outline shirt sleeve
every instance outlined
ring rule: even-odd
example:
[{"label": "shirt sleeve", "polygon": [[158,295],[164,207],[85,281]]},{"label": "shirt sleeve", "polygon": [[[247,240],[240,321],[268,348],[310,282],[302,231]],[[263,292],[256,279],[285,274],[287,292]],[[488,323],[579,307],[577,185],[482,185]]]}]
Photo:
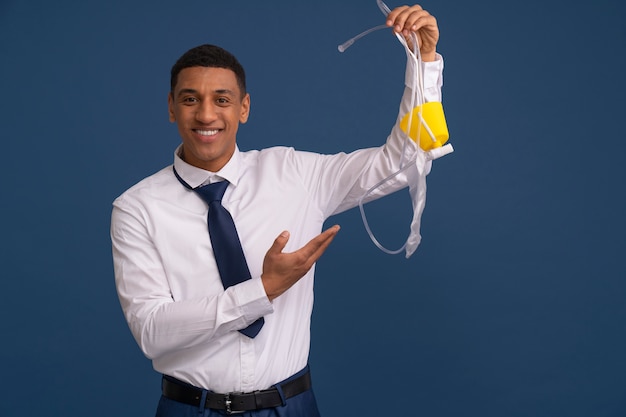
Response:
[{"label": "shirt sleeve", "polygon": [[[308,184],[326,218],[357,206],[363,195],[371,190],[364,202],[371,201],[408,186],[407,176],[402,173],[392,176],[400,170],[401,165],[415,160],[416,153],[421,151],[413,141],[408,139],[399,126],[400,119],[411,110],[412,98],[414,94],[411,88],[416,74],[412,61],[408,59],[405,75],[405,86],[399,109],[398,116],[384,145],[376,148],[361,149],[350,153],[317,156],[318,160],[313,163],[307,161],[301,166],[313,167],[311,172],[304,173],[303,178]],[[441,90],[443,83],[443,58],[438,54],[434,62],[423,63],[424,89],[424,101],[441,101]],[[416,160],[424,166],[418,167],[429,173],[432,161],[422,158]],[[303,155],[303,158],[317,158],[310,155]],[[381,185],[373,190],[371,188],[384,181]]]},{"label": "shirt sleeve", "polygon": [[231,287],[219,294],[188,299],[174,302],[166,273],[163,267],[159,252],[154,243],[149,217],[138,204],[118,199],[114,204],[111,222],[111,235],[116,285],[121,305],[133,336],[145,355],[152,359],[173,351],[177,351],[208,342],[227,333],[244,328],[260,317],[272,313],[273,308],[265,293],[261,280],[253,279]]}]

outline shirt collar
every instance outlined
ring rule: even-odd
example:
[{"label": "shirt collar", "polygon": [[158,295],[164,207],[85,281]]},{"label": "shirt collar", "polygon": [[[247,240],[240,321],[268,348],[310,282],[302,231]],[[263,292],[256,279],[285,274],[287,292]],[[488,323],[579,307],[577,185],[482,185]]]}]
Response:
[{"label": "shirt collar", "polygon": [[191,165],[182,160],[180,156],[182,144],[176,148],[174,155],[174,166],[179,176],[193,188],[203,185],[224,180],[235,186],[237,185],[239,177],[239,171],[241,157],[240,152],[237,146],[232,157],[222,169],[216,172],[208,171]]}]

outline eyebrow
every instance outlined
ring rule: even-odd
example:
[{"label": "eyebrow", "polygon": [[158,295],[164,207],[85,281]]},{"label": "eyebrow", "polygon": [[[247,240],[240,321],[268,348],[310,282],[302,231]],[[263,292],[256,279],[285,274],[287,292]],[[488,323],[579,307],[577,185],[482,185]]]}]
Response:
[{"label": "eyebrow", "polygon": [[[197,94],[198,92],[197,90],[189,88],[183,88],[185,89],[181,89],[176,96],[180,96],[184,94]],[[213,93],[220,94],[224,94],[228,95],[235,96],[235,94],[232,90],[226,89],[218,89],[213,91]]]}]

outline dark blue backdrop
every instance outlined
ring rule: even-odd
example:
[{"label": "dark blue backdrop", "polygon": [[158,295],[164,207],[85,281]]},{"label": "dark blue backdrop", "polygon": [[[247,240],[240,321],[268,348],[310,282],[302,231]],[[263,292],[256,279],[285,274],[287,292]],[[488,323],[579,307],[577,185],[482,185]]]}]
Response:
[{"label": "dark blue backdrop", "polygon": [[[626,31],[624,2],[600,0],[591,3],[551,0],[519,2],[451,0],[423,3],[440,20],[440,50],[446,58],[444,102],[455,153],[436,162],[429,184],[422,245],[411,259],[381,254],[368,239],[356,209],[336,217],[343,230],[318,266],[311,360],[320,407],[325,416],[413,415],[428,416],[626,416],[626,269],[624,262],[626,151],[622,122],[625,113]],[[166,105],[170,64],[188,48],[208,41],[232,50],[247,68],[252,99],[252,119],[240,130],[239,143],[243,150],[283,144],[324,153],[380,144],[394,119],[402,86],[404,53],[392,37],[380,32],[364,39],[341,55],[335,46],[358,32],[383,22],[374,0],[329,1],[54,1],[3,1],[0,5],[1,135],[4,148],[2,210],[1,392],[0,415],[8,417],[36,414],[72,416],[145,416],[154,413],[160,379],[137,348],[123,319],[114,289],[108,230],[111,201],[132,184],[170,162],[179,138],[167,120]],[[410,214],[406,192],[370,207],[370,220],[386,245],[399,246],[406,234]]]}]

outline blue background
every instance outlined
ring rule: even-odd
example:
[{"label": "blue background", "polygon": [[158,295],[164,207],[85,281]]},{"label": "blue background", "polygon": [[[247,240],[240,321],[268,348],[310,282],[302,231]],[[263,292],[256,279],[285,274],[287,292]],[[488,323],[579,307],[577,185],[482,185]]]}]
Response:
[{"label": "blue background", "polygon": [[[318,266],[311,360],[317,396],[324,416],[418,415],[423,416],[626,416],[626,322],[625,211],[626,148],[624,134],[626,54],[626,6],[618,0],[599,0],[586,4],[557,0],[525,1],[430,1],[422,5],[438,17],[441,33],[439,49],[445,58],[444,104],[455,153],[437,161],[429,180],[428,202],[423,218],[423,243],[411,259],[383,254],[369,240],[356,209],[330,219],[343,229]],[[377,31],[340,55],[335,46],[363,30],[383,22],[374,1],[83,1],[1,1],[0,6],[0,135],[2,139],[2,298],[0,302],[2,366],[0,416],[38,414],[72,416],[153,415],[161,381],[135,344],[123,318],[114,287],[108,230],[111,201],[132,184],[170,163],[179,138],[167,119],[166,98],[171,64],[188,48],[210,41],[235,52],[247,70],[252,102],[251,120],[239,132],[242,150],[283,144],[323,153],[379,145],[394,121],[403,80],[404,52],[392,36]],[[398,247],[407,235],[410,213],[408,193],[403,192],[367,208],[374,230],[386,246]]]}]

